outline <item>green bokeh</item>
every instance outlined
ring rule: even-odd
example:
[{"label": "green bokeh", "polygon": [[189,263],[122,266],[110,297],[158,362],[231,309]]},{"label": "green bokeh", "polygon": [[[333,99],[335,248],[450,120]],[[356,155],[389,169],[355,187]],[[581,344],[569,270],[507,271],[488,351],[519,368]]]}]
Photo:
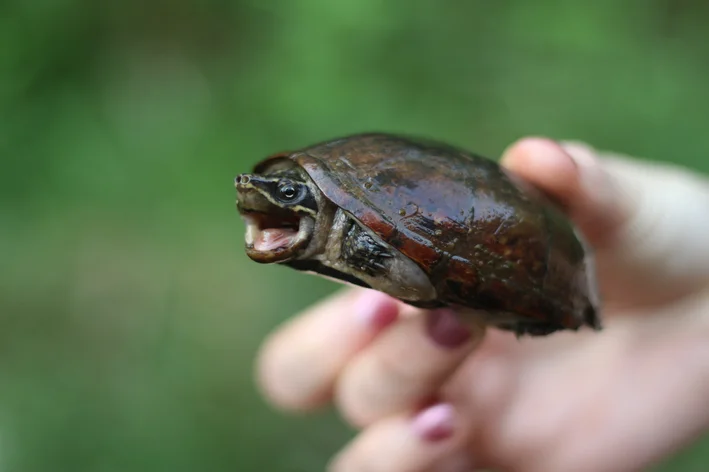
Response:
[{"label": "green bokeh", "polygon": [[[261,340],[278,322],[337,287],[326,281],[248,262],[242,250],[243,227],[234,209],[233,176],[270,153],[353,132],[379,130],[432,136],[496,158],[517,137],[532,134],[587,140],[597,146],[709,171],[709,135],[705,130],[709,96],[709,33],[705,28],[709,7],[700,1],[492,2],[341,0],[96,2],[87,0],[6,0],[0,4],[0,441],[0,471],[318,471],[352,433],[331,413],[296,419],[272,411],[258,395],[252,377],[254,355]],[[690,448],[660,470],[705,470],[709,461],[709,442]]]}]

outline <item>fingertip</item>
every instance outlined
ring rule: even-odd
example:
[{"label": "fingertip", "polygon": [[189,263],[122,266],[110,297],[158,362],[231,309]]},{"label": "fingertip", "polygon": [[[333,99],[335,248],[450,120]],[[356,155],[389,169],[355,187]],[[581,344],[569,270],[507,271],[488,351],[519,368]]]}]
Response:
[{"label": "fingertip", "polygon": [[362,326],[366,329],[382,330],[396,321],[400,312],[400,303],[393,298],[381,292],[373,290],[368,290],[360,294],[360,295],[353,305],[353,313]]},{"label": "fingertip", "polygon": [[279,409],[291,412],[308,412],[323,406],[331,400],[334,383],[347,362],[361,349],[375,338],[377,334],[398,318],[399,306],[397,302],[385,295],[371,290],[357,289],[348,289],[340,292],[290,319],[263,341],[256,360],[256,380],[258,387],[267,401]]},{"label": "fingertip", "polygon": [[483,322],[463,322],[459,313],[449,309],[430,310],[424,314],[425,320],[425,330],[430,339],[438,346],[447,350],[456,350],[469,341],[474,345],[479,344],[485,336],[486,326]]},{"label": "fingertip", "polygon": [[445,403],[438,403],[418,412],[402,414],[388,417],[363,430],[353,441],[330,462],[328,470],[341,472],[366,470],[371,471],[401,471],[422,472],[432,470],[444,472],[460,472],[473,470],[475,465],[466,447],[469,437],[470,428],[451,404]]},{"label": "fingertip", "polygon": [[290,358],[282,345],[282,337],[277,333],[265,340],[257,357],[256,366],[256,384],[264,399],[271,405],[281,411],[292,413],[306,413],[317,409],[328,401],[329,393],[325,388],[319,387],[311,380],[304,376],[299,379],[293,374],[302,371],[298,358]]},{"label": "fingertip", "polygon": [[575,161],[563,148],[560,144],[548,138],[531,137],[522,139],[513,144],[504,152],[501,163],[504,167],[546,195],[564,208],[568,207],[578,195],[579,183],[579,168]]},{"label": "fingertip", "polygon": [[456,422],[456,414],[453,406],[446,403],[440,403],[429,407],[418,413],[413,420],[411,426],[413,430],[420,439],[429,442],[436,442],[444,440],[452,436],[455,430]]},{"label": "fingertip", "polygon": [[561,143],[545,138],[525,138],[516,142],[506,150],[501,161],[502,166],[509,170],[513,176],[519,178],[518,183],[523,187],[527,185],[542,193],[560,208],[578,227],[591,244],[596,247],[600,247],[613,240],[615,234],[628,214],[627,199],[619,190],[602,164],[596,151],[586,144],[579,142],[565,142]]}]

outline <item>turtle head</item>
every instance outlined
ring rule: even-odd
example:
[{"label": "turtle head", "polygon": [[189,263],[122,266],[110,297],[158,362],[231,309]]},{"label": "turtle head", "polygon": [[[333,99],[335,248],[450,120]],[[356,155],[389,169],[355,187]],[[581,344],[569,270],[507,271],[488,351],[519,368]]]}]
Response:
[{"label": "turtle head", "polygon": [[418,264],[400,251],[357,217],[351,206],[359,196],[350,185],[343,184],[346,170],[334,170],[321,160],[306,153],[297,152],[274,155],[257,164],[251,173],[238,175],[235,179],[238,210],[246,224],[245,242],[247,255],[256,262],[281,264],[299,271],[319,275],[331,280],[381,291],[399,299],[414,302],[428,303],[436,298],[436,291],[428,276]]},{"label": "turtle head", "polygon": [[282,263],[297,257],[308,245],[313,236],[318,210],[318,206],[311,181],[303,171],[297,168],[283,169],[274,168],[254,173],[239,174],[234,180],[237,193],[237,208],[246,224],[245,245],[247,254],[252,260],[262,263]]}]

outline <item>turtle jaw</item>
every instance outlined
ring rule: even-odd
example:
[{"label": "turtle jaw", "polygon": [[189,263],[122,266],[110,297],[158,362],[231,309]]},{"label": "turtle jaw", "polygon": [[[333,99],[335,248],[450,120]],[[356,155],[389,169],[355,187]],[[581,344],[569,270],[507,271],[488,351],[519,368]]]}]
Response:
[{"label": "turtle jaw", "polygon": [[314,227],[314,219],[310,216],[278,206],[263,195],[258,189],[251,187],[242,187],[237,184],[237,208],[246,225],[245,238],[245,250],[248,257],[258,263],[284,263],[296,257],[306,248],[313,235]]},{"label": "turtle jaw", "polygon": [[248,257],[259,263],[284,263],[298,256],[306,247],[311,238],[314,225],[313,218],[306,216],[301,216],[298,221],[298,227],[293,227],[282,222],[274,221],[268,214],[252,213],[241,213],[246,224],[245,243],[245,250]]}]

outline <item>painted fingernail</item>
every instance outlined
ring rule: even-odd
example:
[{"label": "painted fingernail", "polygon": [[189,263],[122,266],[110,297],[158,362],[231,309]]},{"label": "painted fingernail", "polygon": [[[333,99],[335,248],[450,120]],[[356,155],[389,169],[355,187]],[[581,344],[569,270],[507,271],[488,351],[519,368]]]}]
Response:
[{"label": "painted fingernail", "polygon": [[354,313],[358,320],[365,326],[380,329],[392,324],[398,318],[399,310],[399,306],[397,302],[389,296],[377,291],[370,290],[366,290],[355,303],[354,308]]},{"label": "painted fingernail", "polygon": [[451,404],[441,403],[421,411],[414,419],[412,423],[412,427],[417,436],[429,442],[438,442],[446,439],[452,436],[454,432],[455,422],[455,411]]},{"label": "painted fingernail", "polygon": [[439,345],[446,348],[457,348],[464,344],[471,338],[471,330],[459,320],[457,314],[451,310],[442,309],[432,311],[427,313],[426,326],[427,332],[431,339]]}]

